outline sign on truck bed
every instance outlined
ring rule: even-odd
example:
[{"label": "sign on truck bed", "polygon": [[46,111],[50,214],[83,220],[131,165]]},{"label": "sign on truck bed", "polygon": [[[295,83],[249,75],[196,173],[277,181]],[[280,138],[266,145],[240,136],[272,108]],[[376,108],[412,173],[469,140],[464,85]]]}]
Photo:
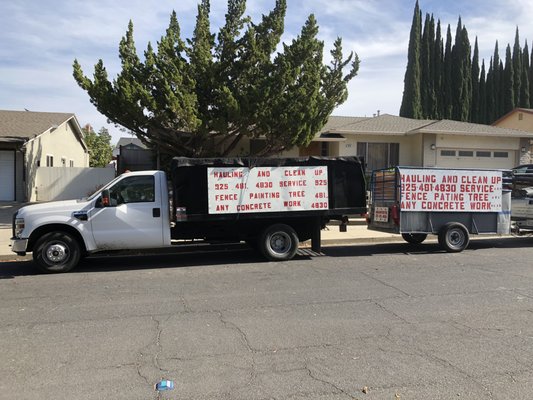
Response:
[{"label": "sign on truck bed", "polygon": [[312,215],[339,216],[361,214],[366,211],[366,195],[364,171],[358,158],[353,157],[337,158],[315,157],[299,158],[237,158],[203,159],[174,158],[172,166],[172,177],[175,206],[184,211],[187,219],[248,218],[274,215],[278,213],[303,213]]},{"label": "sign on truck bed", "polygon": [[328,166],[304,166],[282,167],[258,167],[250,169],[245,167],[231,168],[222,167],[208,168],[209,214],[218,214],[260,212],[275,212],[317,210],[325,210],[329,209],[328,194]]}]

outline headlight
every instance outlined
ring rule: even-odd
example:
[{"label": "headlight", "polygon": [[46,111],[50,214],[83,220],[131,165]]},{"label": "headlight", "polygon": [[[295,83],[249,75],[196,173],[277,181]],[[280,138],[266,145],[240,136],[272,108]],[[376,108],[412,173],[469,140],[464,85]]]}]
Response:
[{"label": "headlight", "polygon": [[14,225],[14,236],[16,237],[20,237],[24,229],[25,225],[24,218],[15,218]]}]

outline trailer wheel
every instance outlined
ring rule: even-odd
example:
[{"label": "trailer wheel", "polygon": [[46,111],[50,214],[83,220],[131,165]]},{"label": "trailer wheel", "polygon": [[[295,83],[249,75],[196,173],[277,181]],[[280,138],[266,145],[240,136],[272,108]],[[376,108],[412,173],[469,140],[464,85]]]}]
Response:
[{"label": "trailer wheel", "polygon": [[459,223],[450,222],[443,226],[439,232],[438,237],[438,241],[440,246],[444,248],[448,252],[461,252],[468,246],[469,242],[469,235],[468,231],[465,226]]},{"label": "trailer wheel", "polygon": [[419,244],[423,242],[427,238],[427,234],[419,233],[402,233],[402,238],[407,242],[411,244]]},{"label": "trailer wheel", "polygon": [[268,227],[262,232],[258,243],[260,250],[264,257],[272,261],[283,261],[292,259],[297,252],[299,243],[298,236],[293,228],[284,224],[276,224]]},{"label": "trailer wheel", "polygon": [[68,233],[60,232],[53,232],[43,235],[36,243],[33,253],[33,259],[39,269],[44,272],[51,273],[56,273],[67,272],[77,265],[80,259],[81,255],[80,245],[76,239]]}]

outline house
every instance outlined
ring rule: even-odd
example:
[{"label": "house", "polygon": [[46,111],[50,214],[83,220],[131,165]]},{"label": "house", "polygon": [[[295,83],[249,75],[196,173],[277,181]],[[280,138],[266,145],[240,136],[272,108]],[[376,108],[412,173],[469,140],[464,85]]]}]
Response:
[{"label": "house", "polygon": [[60,113],[0,110],[0,201],[27,201],[31,196],[35,181],[36,171],[40,166],[57,167],[89,167],[89,155],[87,147],[83,140],[81,128],[74,114],[68,113]]},{"label": "house", "polygon": [[[493,126],[504,128],[516,129],[529,132],[533,132],[533,109],[520,108],[516,108],[493,123]],[[519,164],[526,164],[533,163],[533,140],[530,140],[526,147],[527,151],[521,152],[526,156],[521,158]]]},{"label": "house", "polygon": [[131,171],[150,170],[157,168],[157,161],[153,152],[136,137],[129,137],[131,138],[121,137],[119,140],[113,151],[113,156],[117,161],[117,172],[121,173],[127,170]]},{"label": "house", "polygon": [[365,157],[367,171],[396,165],[430,167],[485,168],[512,168],[531,156],[528,145],[533,138],[533,133],[514,129],[447,120],[419,120],[400,117],[387,114],[365,118],[331,116],[325,126],[316,136],[307,148],[295,148],[282,154],[285,156],[321,155],[326,156],[352,156],[357,155]]}]

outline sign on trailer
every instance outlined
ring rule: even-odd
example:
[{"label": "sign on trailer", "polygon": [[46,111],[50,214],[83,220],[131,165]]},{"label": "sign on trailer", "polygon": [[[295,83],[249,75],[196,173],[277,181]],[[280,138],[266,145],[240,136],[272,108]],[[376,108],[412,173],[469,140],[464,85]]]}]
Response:
[{"label": "sign on trailer", "polygon": [[402,211],[419,211],[442,212],[454,211],[475,212],[497,212],[502,210],[502,171],[468,170],[448,170],[414,169],[400,168],[401,188],[401,202],[400,206]]}]

